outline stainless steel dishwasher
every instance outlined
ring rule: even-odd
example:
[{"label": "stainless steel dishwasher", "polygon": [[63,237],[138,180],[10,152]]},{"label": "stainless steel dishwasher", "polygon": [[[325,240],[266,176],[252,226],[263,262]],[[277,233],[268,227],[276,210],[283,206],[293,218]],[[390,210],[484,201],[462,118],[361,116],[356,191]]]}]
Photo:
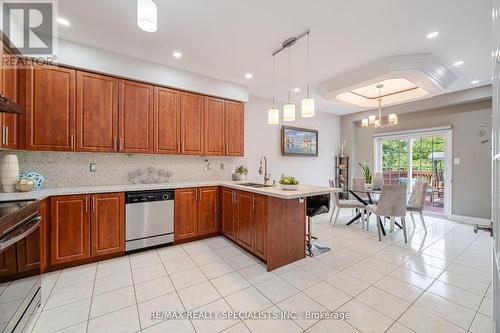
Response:
[{"label": "stainless steel dishwasher", "polygon": [[125,197],[126,207],[126,252],[171,243],[174,241],[174,190],[153,190],[151,191],[141,191],[127,192]]}]

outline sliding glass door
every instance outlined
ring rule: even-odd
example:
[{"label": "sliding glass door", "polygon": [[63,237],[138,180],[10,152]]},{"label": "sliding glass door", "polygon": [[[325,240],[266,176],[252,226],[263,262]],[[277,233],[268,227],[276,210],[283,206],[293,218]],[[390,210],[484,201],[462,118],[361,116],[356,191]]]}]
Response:
[{"label": "sliding glass door", "polygon": [[405,184],[410,194],[416,181],[424,181],[429,185],[425,198],[425,206],[424,211],[439,214],[449,215],[448,203],[446,196],[451,193],[447,187],[452,185],[446,177],[449,167],[449,161],[450,155],[447,143],[451,144],[451,133],[445,132],[419,132],[398,135],[382,136],[375,138],[376,163],[375,170],[382,175],[385,184]]}]

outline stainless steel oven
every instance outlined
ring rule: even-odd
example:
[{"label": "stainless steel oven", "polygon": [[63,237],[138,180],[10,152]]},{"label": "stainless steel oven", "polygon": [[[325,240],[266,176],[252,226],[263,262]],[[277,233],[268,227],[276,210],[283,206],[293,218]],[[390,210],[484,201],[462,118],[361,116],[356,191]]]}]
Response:
[{"label": "stainless steel oven", "polygon": [[31,319],[36,309],[40,306],[41,296],[40,218],[38,201],[19,201],[17,202],[6,202],[0,203],[0,321],[0,333],[22,332]]}]

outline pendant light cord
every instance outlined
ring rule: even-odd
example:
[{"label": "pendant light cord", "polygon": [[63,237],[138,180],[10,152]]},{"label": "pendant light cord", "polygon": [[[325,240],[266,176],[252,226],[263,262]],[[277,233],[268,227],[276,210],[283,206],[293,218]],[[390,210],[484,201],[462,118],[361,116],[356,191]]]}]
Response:
[{"label": "pendant light cord", "polygon": [[276,85],[275,62],[275,57],[273,54],[273,108],[277,107],[276,106],[275,103]]},{"label": "pendant light cord", "polygon": [[310,98],[309,86],[310,82],[310,32],[307,32],[307,72],[307,98]]},{"label": "pendant light cord", "polygon": [[291,104],[291,47],[289,47],[289,61],[288,68],[289,66],[288,81],[289,86],[288,95],[288,104]]}]

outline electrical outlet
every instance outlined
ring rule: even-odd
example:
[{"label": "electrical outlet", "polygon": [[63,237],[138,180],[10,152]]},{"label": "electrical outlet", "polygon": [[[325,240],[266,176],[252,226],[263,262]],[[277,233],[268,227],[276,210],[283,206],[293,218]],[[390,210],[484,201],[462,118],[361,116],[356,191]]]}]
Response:
[{"label": "electrical outlet", "polygon": [[454,161],[453,165],[454,164],[455,165],[460,165],[460,158],[454,158],[453,162]]},{"label": "electrical outlet", "polygon": [[92,162],[91,164],[90,162],[90,172],[96,172],[96,164]]},{"label": "electrical outlet", "polygon": [[220,169],[223,170],[224,170],[224,166],[225,168],[224,163],[220,163]]}]

